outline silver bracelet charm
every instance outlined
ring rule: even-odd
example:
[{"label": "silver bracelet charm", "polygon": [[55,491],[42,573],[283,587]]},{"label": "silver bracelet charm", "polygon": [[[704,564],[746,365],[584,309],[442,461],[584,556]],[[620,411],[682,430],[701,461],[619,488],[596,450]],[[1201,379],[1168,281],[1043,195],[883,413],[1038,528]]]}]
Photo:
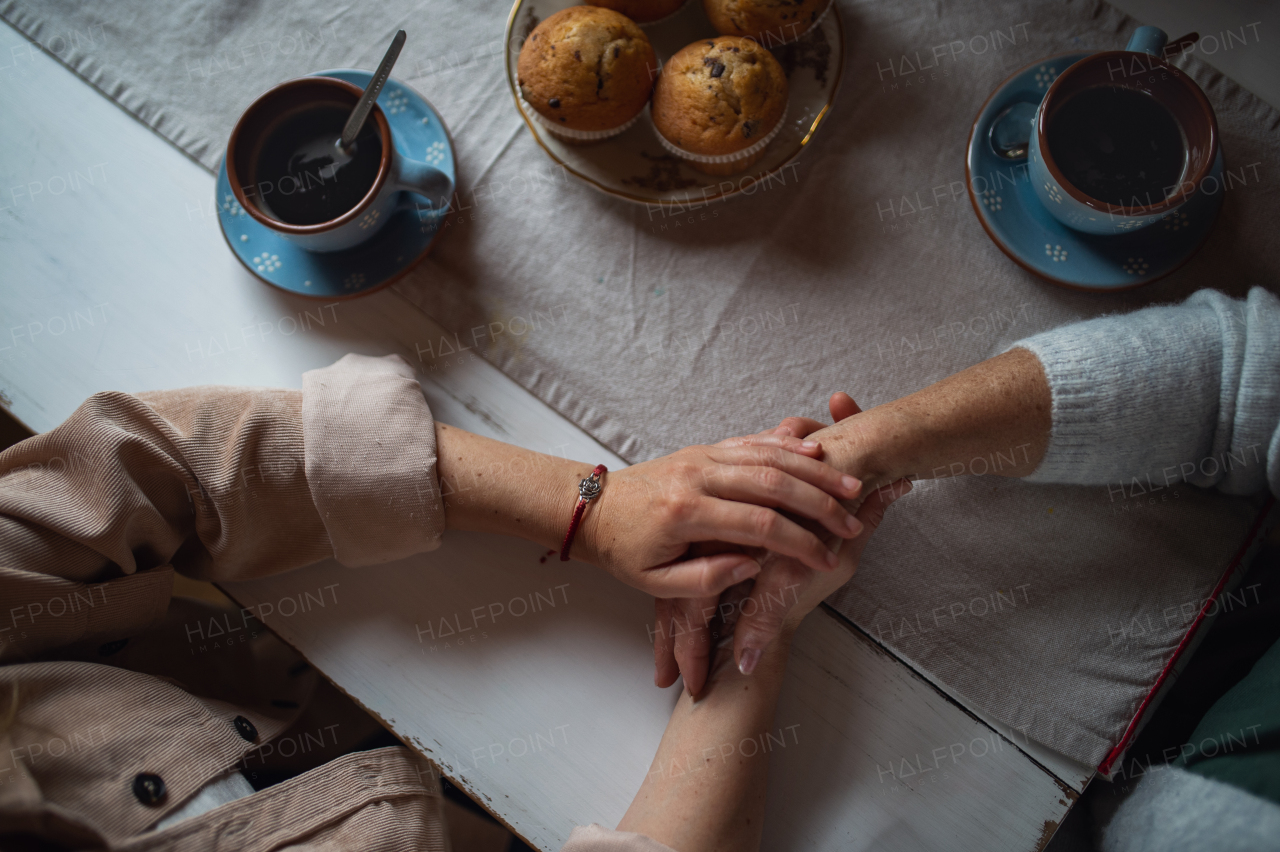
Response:
[{"label": "silver bracelet charm", "polygon": [[591,476],[580,481],[579,486],[579,491],[580,499],[585,502],[589,502],[599,495],[601,491],[601,472],[594,472]]}]

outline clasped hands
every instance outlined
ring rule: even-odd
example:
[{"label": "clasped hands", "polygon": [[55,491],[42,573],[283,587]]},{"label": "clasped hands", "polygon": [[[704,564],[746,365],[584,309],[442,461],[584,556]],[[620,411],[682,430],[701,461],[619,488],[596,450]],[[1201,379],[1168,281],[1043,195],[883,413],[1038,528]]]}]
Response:
[{"label": "clasped hands", "polygon": [[[861,411],[849,396],[840,392],[831,398],[830,409],[839,433],[814,420],[790,417],[774,429],[708,446],[695,446],[612,473],[582,527],[583,544],[574,554],[603,567],[623,581],[655,596],[655,683],[665,688],[683,674],[687,690],[696,697],[705,685],[714,647],[713,624],[734,621],[734,659],[744,674],[751,674],[764,649],[781,635],[793,631],[805,615],[852,577],[863,549],[890,503],[911,488],[907,480],[889,480],[864,458],[859,466],[852,462],[858,440],[852,419]],[[846,472],[860,466],[859,477]]]}]

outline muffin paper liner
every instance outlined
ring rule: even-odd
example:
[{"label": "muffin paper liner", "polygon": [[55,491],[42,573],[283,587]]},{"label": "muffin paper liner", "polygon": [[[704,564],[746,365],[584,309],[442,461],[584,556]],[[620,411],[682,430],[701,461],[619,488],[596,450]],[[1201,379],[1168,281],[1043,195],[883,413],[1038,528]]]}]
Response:
[{"label": "muffin paper liner", "polygon": [[643,113],[643,109],[625,123],[615,128],[598,131],[584,131],[568,128],[554,122],[536,110],[520,94],[519,99],[522,110],[528,115],[548,129],[549,132],[579,141],[597,141],[607,139],[620,134],[634,125]]},{"label": "muffin paper liner", "polygon": [[752,145],[739,151],[723,155],[702,155],[686,151],[668,140],[655,126],[655,132],[659,141],[666,150],[677,157],[693,162],[712,164],[727,164],[751,156],[760,152],[774,139],[784,126],[788,109],[784,107],[783,113],[774,126],[764,137]]}]

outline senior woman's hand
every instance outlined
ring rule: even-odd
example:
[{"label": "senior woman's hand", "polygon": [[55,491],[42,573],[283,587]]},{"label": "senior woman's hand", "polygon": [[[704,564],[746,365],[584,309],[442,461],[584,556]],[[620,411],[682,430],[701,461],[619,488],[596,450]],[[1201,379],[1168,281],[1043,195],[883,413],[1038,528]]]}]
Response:
[{"label": "senior woman's hand", "polygon": [[[792,622],[796,623],[819,602],[851,578],[868,539],[865,535],[844,546],[840,554],[840,569],[828,577],[818,578],[805,566],[787,558],[762,561],[765,568],[753,584],[749,598],[739,606],[740,614],[734,629],[735,659],[744,675],[752,672],[765,648]],[[878,526],[886,507],[911,489],[910,479],[903,478],[896,463],[890,433],[865,426],[859,419],[863,409],[847,394],[840,392],[831,397],[828,407],[835,425],[830,426],[811,419],[794,417],[785,419],[773,433],[784,438],[805,438],[817,434],[832,435],[837,429],[842,440],[829,441],[843,470],[858,469],[864,478],[864,489],[856,499],[845,504],[864,520],[873,519]],[[821,592],[826,592],[805,606],[804,590]]]},{"label": "senior woman's hand", "polygon": [[[1052,398],[1039,358],[1025,349],[1012,349],[907,396],[863,412],[848,394],[835,393],[828,404],[835,425],[798,417],[784,419],[773,435],[820,441],[823,460],[863,483],[862,494],[845,506],[856,512],[859,502],[881,492],[896,499],[903,481],[971,475],[1025,476],[1035,470],[1046,452],[1050,435]],[[794,578],[768,564],[758,577],[735,637],[738,664],[747,672],[779,631],[790,609],[788,589]],[[717,610],[713,603],[691,612],[689,600],[659,605],[659,619],[675,620],[677,631],[655,645],[656,680],[661,686],[674,681],[677,671],[700,684],[706,663],[694,652],[704,646],[705,627],[699,634],[699,618]]]},{"label": "senior woman's hand", "polygon": [[[659,598],[655,603],[654,652],[656,686],[667,687],[683,674],[686,689],[697,696],[705,684],[713,646],[711,623],[718,612],[723,616],[722,603],[741,618],[735,633],[735,658],[744,674],[751,674],[764,649],[776,639],[796,602],[796,591],[801,580],[808,584],[812,569],[802,563],[762,551],[753,554],[764,569],[757,575],[747,600],[724,603],[719,596],[690,596]],[[785,419],[779,427],[748,438],[729,439],[725,444],[776,438],[784,441],[803,440],[828,425],[812,419],[794,417]],[[830,400],[829,407],[833,420],[838,424],[861,413],[861,409],[849,395],[837,392]],[[845,507],[855,512],[867,496],[886,482],[883,473],[869,468],[870,484],[861,477],[859,492],[845,499]],[[900,485],[882,496],[890,502],[905,492]],[[850,461],[848,449],[859,444],[845,432],[846,464]],[[826,459],[830,454],[824,445],[820,450]],[[829,562],[836,554],[829,550]]]},{"label": "senior woman's hand", "polygon": [[968,475],[1027,476],[1037,468],[1047,449],[1051,432],[1053,399],[1039,358],[1025,349],[1011,349],[906,396],[862,412],[847,394],[837,393],[829,400],[834,426],[805,418],[785,418],[774,434],[821,441],[824,461],[864,482],[864,494],[901,478],[932,479]]}]

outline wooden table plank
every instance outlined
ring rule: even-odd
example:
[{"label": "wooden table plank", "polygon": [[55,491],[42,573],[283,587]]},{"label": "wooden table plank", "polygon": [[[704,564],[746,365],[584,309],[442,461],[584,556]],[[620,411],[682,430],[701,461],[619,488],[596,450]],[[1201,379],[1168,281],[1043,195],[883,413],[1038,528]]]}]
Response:
[{"label": "wooden table plank", "polygon": [[[329,307],[276,292],[246,274],[224,245],[211,209],[213,177],[34,47],[7,26],[0,26],[0,56],[23,58],[0,73],[0,210],[0,275],[0,403],[38,432],[53,427],[98,389],[144,390],[205,383],[298,387],[302,371],[324,365],[348,351],[403,354],[415,366],[424,342],[461,330],[443,329],[391,292]],[[443,549],[398,566],[354,572],[329,563],[231,589],[243,602],[275,602],[303,594],[303,613],[276,606],[264,620],[385,721],[397,735],[439,763],[465,790],[540,848],[555,848],[576,821],[616,821],[643,777],[675,696],[650,686],[649,600],[585,566],[540,562],[537,548],[504,538],[450,535]],[[776,766],[769,801],[769,848],[866,848],[900,836],[936,849],[1033,849],[1069,806],[1054,776],[831,613],[807,621],[797,645],[779,718],[790,744],[770,755]],[[439,419],[530,448],[621,466],[622,461],[483,360],[471,357],[440,364],[421,378],[429,401]],[[537,611],[511,617],[484,639],[430,653],[417,632],[429,618],[459,616],[532,593]],[[925,773],[923,763],[941,747],[949,764]],[[975,758],[982,737],[1003,747]],[[337,602],[319,609],[311,601],[326,590]],[[904,771],[903,759],[920,766],[916,782]],[[970,750],[951,757],[957,742]]]},{"label": "wooden table plank", "polygon": [[[651,599],[582,564],[539,561],[546,551],[517,540],[451,532],[440,551],[358,573],[332,563],[223,588],[242,605],[267,614],[264,621],[401,738],[470,790],[532,846],[557,850],[575,823],[617,824],[645,775],[678,692],[652,687]],[[771,770],[765,849],[881,849],[895,836],[909,848],[949,850],[1034,850],[1046,827],[1062,818],[1076,794],[1012,744],[826,608],[806,621],[796,639],[773,736],[766,741]],[[754,749],[752,745],[707,742],[707,748]],[[289,602],[312,600],[306,612]],[[324,588],[328,605],[314,606]]]}]

